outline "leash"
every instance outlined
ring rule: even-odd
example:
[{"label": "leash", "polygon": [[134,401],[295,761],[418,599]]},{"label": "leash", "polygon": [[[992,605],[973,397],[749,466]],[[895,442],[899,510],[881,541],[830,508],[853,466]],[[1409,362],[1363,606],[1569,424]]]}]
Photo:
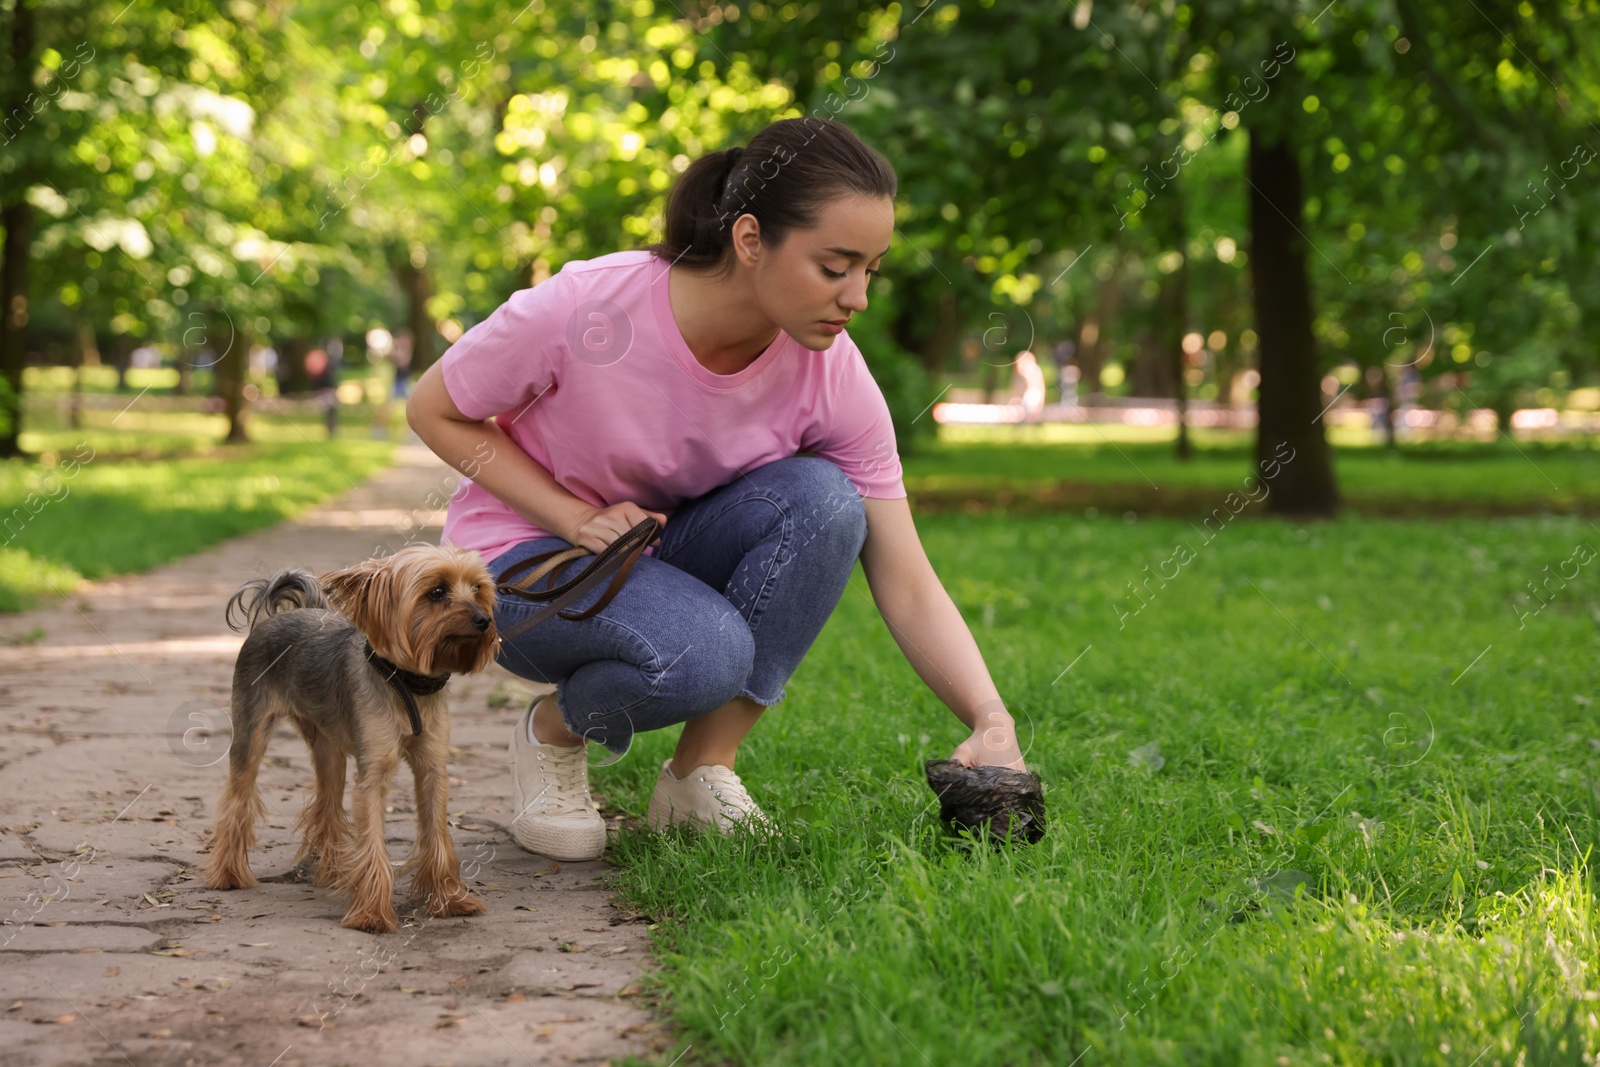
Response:
[{"label": "leash", "polygon": [[385,679],[399,694],[407,709],[413,731],[413,736],[421,736],[422,726],[419,709],[413,694],[430,695],[442,689],[451,677],[449,673],[434,676],[422,675],[402,668],[385,658],[376,654],[368,640],[364,644],[366,658],[373,666],[386,673]]},{"label": "leash", "polygon": [[[591,617],[603,609],[621,589],[635,563],[658,534],[661,524],[652,517],[648,517],[611,543],[581,572],[559,586],[554,586],[554,572],[565,563],[592,554],[589,549],[578,546],[541,553],[508,566],[496,579],[497,592],[545,605],[535,615],[500,633],[501,640],[508,640],[556,616],[573,621],[580,621]],[[609,586],[593,606],[577,614],[569,614],[564,609],[608,576],[615,574]],[[544,589],[533,589],[534,583],[548,574],[549,578]],[[531,573],[513,581],[517,573],[535,567]]]}]

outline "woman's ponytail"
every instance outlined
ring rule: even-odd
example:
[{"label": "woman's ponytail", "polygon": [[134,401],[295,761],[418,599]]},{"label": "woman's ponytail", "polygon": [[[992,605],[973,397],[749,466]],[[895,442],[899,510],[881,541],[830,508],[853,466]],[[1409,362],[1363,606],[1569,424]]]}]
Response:
[{"label": "woman's ponytail", "polygon": [[752,138],[748,146],[708,153],[695,160],[679,178],[667,197],[663,239],[647,247],[666,261],[693,270],[730,272],[734,260],[728,254],[734,221],[748,212],[758,220],[763,244],[774,247],[782,244],[792,230],[814,227],[820,206],[840,195],[894,198],[898,181],[890,165],[845,125],[831,119],[807,118],[775,121]]}]

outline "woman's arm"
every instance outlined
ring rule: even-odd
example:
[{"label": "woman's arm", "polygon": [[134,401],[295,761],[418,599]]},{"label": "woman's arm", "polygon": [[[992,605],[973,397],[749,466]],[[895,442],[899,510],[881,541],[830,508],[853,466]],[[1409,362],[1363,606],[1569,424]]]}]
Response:
[{"label": "woman's arm", "polygon": [[433,452],[534,525],[597,554],[649,515],[665,526],[666,514],[643,509],[629,500],[597,508],[561,487],[552,474],[520,448],[493,419],[469,419],[456,407],[443,382],[441,364],[436,362],[419,378],[407,403],[407,423]]},{"label": "woman's arm", "polygon": [[575,544],[571,536],[586,513],[594,511],[593,506],[565,490],[550,473],[511,440],[493,419],[472,420],[461,413],[448,393],[442,377],[442,365],[436,362],[417,380],[406,405],[407,422],[429,449],[533,524]]},{"label": "woman's arm", "polygon": [[951,757],[969,766],[994,765],[1026,770],[1015,734],[1015,723],[997,692],[973,635],[930,564],[916,530],[907,499],[864,498],[869,532],[860,558],[876,605],[915,672],[973,733],[956,748]]}]

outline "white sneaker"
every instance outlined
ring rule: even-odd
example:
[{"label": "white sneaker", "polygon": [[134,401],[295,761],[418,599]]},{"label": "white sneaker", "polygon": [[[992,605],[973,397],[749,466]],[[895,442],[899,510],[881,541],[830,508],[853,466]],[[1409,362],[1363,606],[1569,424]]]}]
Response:
[{"label": "white sneaker", "polygon": [[528,714],[515,726],[510,748],[514,785],[515,814],[510,826],[511,837],[523,849],[561,861],[580,861],[600,858],[606,846],[606,826],[593,800],[588,787],[587,745],[565,747],[533,742],[530,735],[531,705]]},{"label": "white sneaker", "polygon": [[738,775],[730,768],[718,764],[700,766],[681,780],[670,771],[671,758],[664,761],[648,810],[647,823],[652,831],[660,832],[672,825],[683,824],[712,829],[725,833],[737,824],[746,824],[753,828],[770,832],[775,829],[771,821],[746,791]]}]

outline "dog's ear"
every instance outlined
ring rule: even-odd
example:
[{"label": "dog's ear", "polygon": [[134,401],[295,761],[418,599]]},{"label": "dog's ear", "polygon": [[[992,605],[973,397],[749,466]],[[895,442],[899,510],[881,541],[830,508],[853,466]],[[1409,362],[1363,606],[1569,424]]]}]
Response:
[{"label": "dog's ear", "polygon": [[333,608],[348,617],[356,627],[371,637],[374,632],[384,632],[381,605],[387,603],[391,573],[386,560],[370,559],[353,566],[326,573],[319,580]]}]

